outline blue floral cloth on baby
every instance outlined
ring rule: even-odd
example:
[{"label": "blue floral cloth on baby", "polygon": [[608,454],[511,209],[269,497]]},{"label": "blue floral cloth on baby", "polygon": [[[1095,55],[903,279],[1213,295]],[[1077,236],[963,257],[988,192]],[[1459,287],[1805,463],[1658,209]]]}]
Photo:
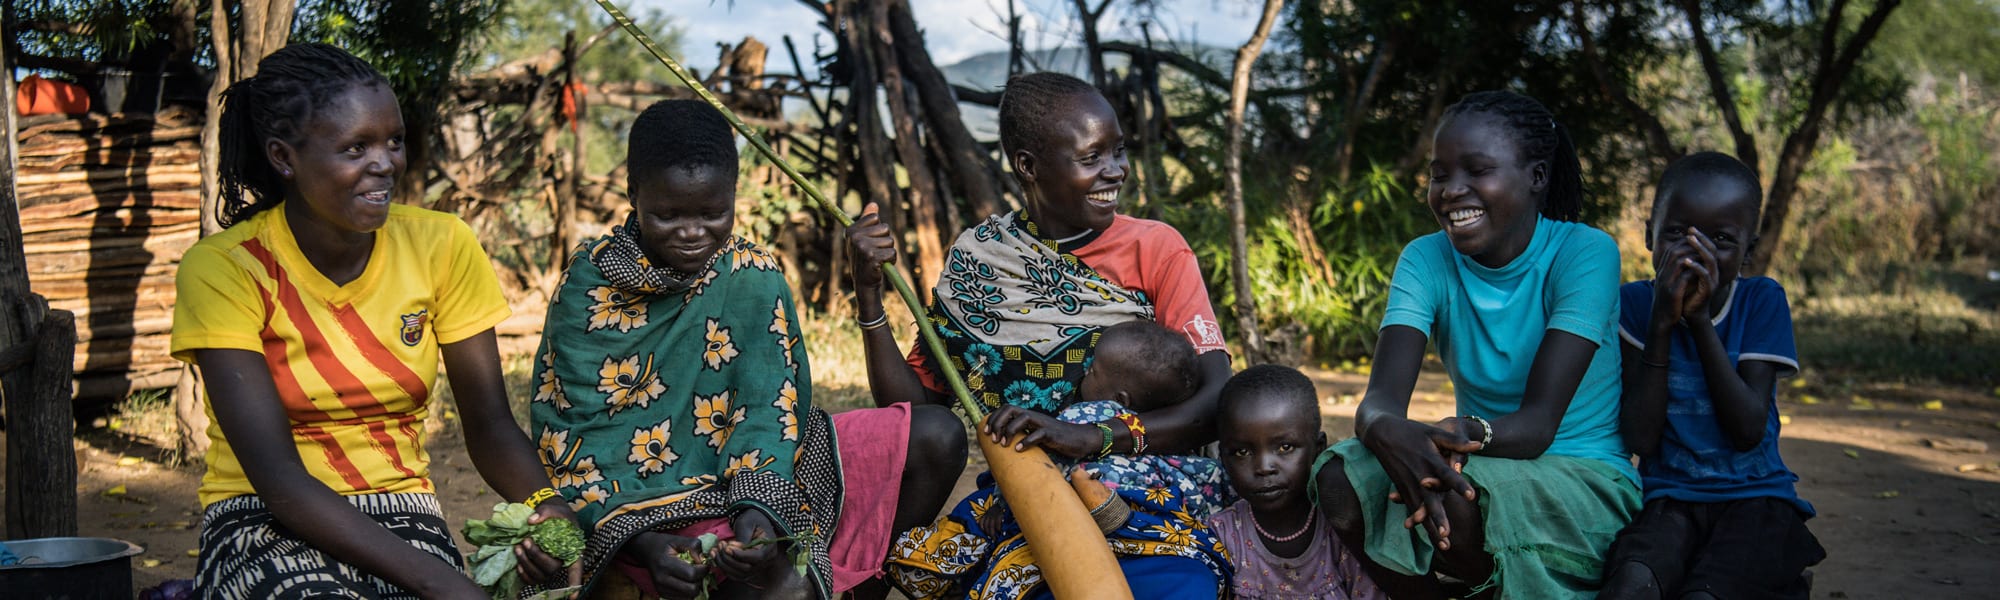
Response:
[{"label": "blue floral cloth on baby", "polygon": [[[1136,598],[1218,597],[1227,591],[1232,574],[1225,549],[1205,524],[1210,515],[1234,502],[1217,460],[1203,457],[1146,455],[1111,457],[1081,464],[1133,508],[1130,520],[1106,536]],[[891,548],[888,574],[907,595],[918,600],[937,598],[1013,599],[1045,596],[1047,592],[1018,525],[1005,507],[989,472],[978,476],[978,489],[933,524],[902,533]],[[1112,401],[1078,403],[1064,409],[1057,417],[1070,423],[1097,423],[1129,411]],[[988,532],[978,521],[993,510],[1002,510],[997,528]],[[1078,461],[1052,456],[1066,473]]]},{"label": "blue floral cloth on baby", "polygon": [[[1206,457],[1178,455],[1115,455],[1083,463],[1084,469],[1115,491],[1169,489],[1183,502],[1185,511],[1203,521],[1235,501],[1234,493],[1226,483],[1224,472],[1218,460]],[[1103,422],[1131,412],[1123,406],[1111,401],[1079,402],[1062,410],[1057,417],[1067,423],[1088,424]],[[1057,455],[1052,457],[1065,472],[1077,462]]]}]

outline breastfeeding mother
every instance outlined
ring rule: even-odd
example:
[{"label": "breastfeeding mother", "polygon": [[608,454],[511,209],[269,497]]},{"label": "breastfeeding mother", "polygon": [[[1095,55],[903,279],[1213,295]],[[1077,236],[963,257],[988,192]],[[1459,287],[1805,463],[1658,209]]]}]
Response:
[{"label": "breastfeeding mother", "polygon": [[[1117,214],[1117,201],[1127,173],[1124,138],[1110,104],[1092,86],[1066,74],[1036,73],[1012,78],[1003,94],[999,116],[1002,148],[1027,197],[1026,210],[991,217],[961,234],[949,252],[927,315],[945,341],[948,359],[963,374],[974,397],[993,412],[981,434],[1003,439],[1018,435],[1053,454],[1082,458],[1136,508],[1133,520],[1108,535],[1137,597],[1214,596],[1228,569],[1200,522],[1224,488],[1214,460],[1178,456],[1215,439],[1213,412],[1220,388],[1230,373],[1229,361],[1195,257],[1181,235],[1167,224]],[[1028,597],[1047,594],[1014,526],[985,531],[977,524],[993,497],[982,489],[934,524],[905,532],[890,551],[891,575],[910,596]],[[1200,354],[1201,386],[1191,399],[1168,408],[1095,423],[1067,424],[1052,415],[1075,398],[1100,328],[1144,318],[1184,333]],[[938,404],[950,402],[932,354],[920,345],[905,357],[886,325],[879,263],[895,259],[893,236],[871,206],[848,232],[856,256],[854,278],[858,319],[864,332],[870,383],[878,405],[901,401]],[[1165,473],[1120,469],[1122,456],[1165,455],[1180,469]]]}]

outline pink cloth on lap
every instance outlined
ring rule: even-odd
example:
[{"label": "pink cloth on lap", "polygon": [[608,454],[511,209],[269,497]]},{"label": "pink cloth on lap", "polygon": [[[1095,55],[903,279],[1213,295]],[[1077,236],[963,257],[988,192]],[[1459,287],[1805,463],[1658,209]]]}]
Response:
[{"label": "pink cloth on lap", "polygon": [[[899,498],[901,474],[907,459],[911,406],[903,402],[884,408],[854,410],[831,415],[843,481],[843,506],[829,549],[832,566],[832,590],[836,593],[846,592],[881,574],[892,539],[894,514]],[[727,519],[709,519],[669,533],[693,538],[711,532],[723,541],[736,538]],[[614,562],[648,597],[657,597],[648,568],[621,555]]]},{"label": "pink cloth on lap", "polygon": [[892,541],[894,516],[899,497],[901,476],[906,464],[911,415],[909,403],[897,403],[885,408],[852,410],[830,416],[836,436],[843,483],[843,504],[830,549],[834,593],[844,592],[880,575]]}]

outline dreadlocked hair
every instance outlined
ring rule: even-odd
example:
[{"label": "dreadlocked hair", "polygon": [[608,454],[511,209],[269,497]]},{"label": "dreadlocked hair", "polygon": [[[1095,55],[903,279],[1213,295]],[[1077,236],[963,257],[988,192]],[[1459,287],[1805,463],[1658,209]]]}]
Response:
[{"label": "dreadlocked hair", "polygon": [[285,182],[267,158],[263,149],[268,140],[279,140],[295,146],[302,142],[304,130],[313,117],[343,92],[356,86],[388,85],[388,80],[369,64],[336,47],[318,42],[285,46],[258,62],[258,74],[230,85],[221,95],[222,108],[218,126],[218,176],[221,199],[218,223],[225,228],[281,203],[286,194]]},{"label": "dreadlocked hair", "polygon": [[1038,152],[1045,148],[1056,120],[1048,117],[1063,107],[1063,102],[1074,96],[1086,94],[1097,95],[1099,91],[1090,84],[1070,75],[1053,72],[1036,72],[1014,76],[1007,81],[999,105],[999,129],[1001,145],[1004,153],[1009,156],[1018,151]]},{"label": "dreadlocked hair", "polygon": [[1547,161],[1549,179],[1541,204],[1541,215],[1552,220],[1573,222],[1580,221],[1583,197],[1580,160],[1571,137],[1543,104],[1528,96],[1506,91],[1495,90],[1469,93],[1447,109],[1444,114],[1446,120],[1469,114],[1484,114],[1493,116],[1510,129],[1519,154],[1526,161]]},{"label": "dreadlocked hair", "polygon": [[731,125],[717,109],[703,101],[691,99],[672,99],[654,103],[645,109],[633,122],[628,138],[627,186],[631,189],[644,178],[660,177],[670,168],[693,170],[699,168],[715,168],[735,181],[739,162]]}]

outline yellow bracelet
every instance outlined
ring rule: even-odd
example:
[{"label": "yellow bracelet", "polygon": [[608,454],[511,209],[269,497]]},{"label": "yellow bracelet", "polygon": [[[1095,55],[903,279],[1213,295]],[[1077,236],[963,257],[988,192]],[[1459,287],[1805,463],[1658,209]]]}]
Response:
[{"label": "yellow bracelet", "polygon": [[532,507],[537,507],[543,502],[558,496],[557,492],[551,488],[545,487],[530,494],[523,504]]}]

